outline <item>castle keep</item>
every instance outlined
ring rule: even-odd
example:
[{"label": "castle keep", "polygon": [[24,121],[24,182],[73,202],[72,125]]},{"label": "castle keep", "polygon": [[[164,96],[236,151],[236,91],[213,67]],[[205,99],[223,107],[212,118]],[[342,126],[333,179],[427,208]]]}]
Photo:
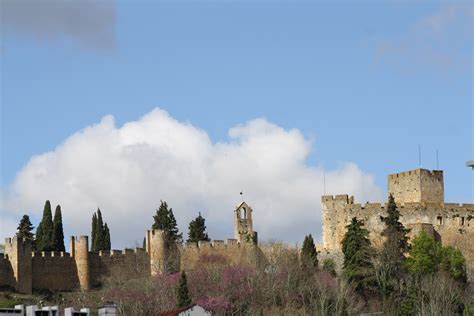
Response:
[{"label": "castle keep", "polygon": [[[388,175],[388,190],[393,196],[401,214],[400,220],[407,228],[411,229],[410,236],[414,236],[423,230],[430,234],[444,245],[451,245],[461,250],[466,258],[468,276],[474,277],[474,204],[467,204],[445,203],[444,198],[444,188],[443,171],[439,170],[432,171],[420,168],[415,170]],[[385,226],[379,216],[386,216],[386,205],[378,203],[355,204],[353,196],[343,195],[322,196],[323,245],[322,254],[340,261],[342,253],[341,248],[341,242],[346,231],[346,227],[353,217],[363,220],[365,228],[369,231],[372,244],[378,247],[383,243],[381,233]]]},{"label": "castle keep", "polygon": [[15,237],[5,239],[5,254],[0,254],[0,286],[9,286],[22,293],[31,293],[33,289],[48,289],[54,291],[89,290],[100,285],[104,278],[110,275],[114,271],[120,271],[126,274],[129,279],[136,277],[147,276],[165,271],[165,264],[171,256],[176,260],[174,266],[176,270],[190,270],[196,265],[203,254],[218,254],[226,258],[229,263],[246,263],[254,265],[258,264],[260,253],[256,240],[256,233],[253,229],[252,216],[252,209],[243,201],[234,209],[235,221],[235,239],[217,240],[209,242],[188,243],[171,248],[165,246],[163,230],[147,230],[145,236],[145,248],[93,252],[89,251],[88,236],[70,237],[70,252],[32,252],[31,243],[26,240],[19,240]]}]

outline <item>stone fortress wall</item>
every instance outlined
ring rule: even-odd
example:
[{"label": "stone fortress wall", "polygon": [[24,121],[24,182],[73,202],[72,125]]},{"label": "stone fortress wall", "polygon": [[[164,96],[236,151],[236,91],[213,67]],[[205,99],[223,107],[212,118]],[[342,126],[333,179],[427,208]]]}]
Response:
[{"label": "stone fortress wall", "polygon": [[[89,251],[88,236],[70,237],[70,253],[64,252],[31,252],[31,242],[24,240],[19,240],[15,237],[5,239],[5,254],[0,254],[0,286],[9,286],[22,293],[31,293],[33,289],[37,290],[46,289],[56,291],[88,290],[100,286],[104,278],[109,276],[115,271],[126,275],[127,280],[136,277],[153,275],[164,271],[165,259],[173,256],[177,258],[176,270],[188,270],[193,268],[204,255],[215,255],[226,260],[230,264],[239,262],[253,264],[258,264],[261,253],[256,242],[256,234],[253,230],[251,215],[252,210],[244,201],[234,210],[235,222],[236,226],[234,239],[216,240],[208,242],[186,243],[170,250],[165,246],[163,230],[147,230],[145,237],[145,248],[93,252]],[[253,236],[249,242],[248,236]]]},{"label": "stone fortress wall", "polygon": [[[176,270],[189,270],[196,266],[207,255],[230,263],[246,263],[254,265],[266,264],[266,258],[258,245],[257,234],[253,229],[252,209],[247,203],[241,202],[234,211],[234,239],[228,239],[179,245],[172,249],[165,247],[163,231],[157,230],[147,230],[145,236],[145,248],[93,252],[89,251],[88,236],[70,237],[70,253],[62,252],[32,252],[29,241],[6,238],[5,255],[0,254],[0,286],[9,286],[15,288],[18,292],[31,293],[33,289],[46,289],[58,291],[87,290],[100,286],[104,278],[117,271],[129,278],[152,275],[164,271],[165,260],[174,257]],[[444,202],[443,171],[416,170],[389,175],[388,186],[400,210],[402,223],[412,229],[411,236],[415,235],[422,230],[426,231],[444,244],[457,247],[462,251],[468,262],[468,275],[472,278],[474,274],[474,204],[456,204]],[[348,224],[353,217],[361,218],[370,234],[373,245],[380,246],[383,242],[381,235],[384,225],[379,217],[386,215],[386,204],[376,203],[356,204],[353,197],[346,195],[322,196],[323,245],[320,254],[320,261],[327,257],[335,259],[340,264],[342,258],[341,243]]]},{"label": "stone fortress wall", "polygon": [[[443,172],[439,170],[429,171],[422,168],[410,171],[388,175],[388,191],[393,195],[401,214],[400,220],[406,227],[411,229],[410,236],[412,237],[424,229],[444,245],[450,245],[460,249],[466,258],[469,277],[474,276],[474,204],[444,203],[444,194]],[[346,231],[346,227],[354,216],[363,220],[365,228],[369,231],[371,242],[376,246],[381,246],[383,242],[381,234],[385,224],[381,221],[380,216],[386,216],[386,204],[374,203],[358,204],[354,203],[354,197],[346,195],[322,196],[323,247],[322,252],[323,256],[332,257],[340,261],[341,257],[341,242]]]}]

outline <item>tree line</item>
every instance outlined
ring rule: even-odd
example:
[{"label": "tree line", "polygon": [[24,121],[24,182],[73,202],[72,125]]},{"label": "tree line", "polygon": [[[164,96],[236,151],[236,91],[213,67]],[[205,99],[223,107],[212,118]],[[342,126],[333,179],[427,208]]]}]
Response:
[{"label": "tree line", "polygon": [[[52,217],[51,204],[48,199],[44,205],[42,218],[36,229],[36,233],[33,233],[34,228],[29,216],[25,214],[20,221],[16,233],[17,238],[24,238],[31,241],[33,250],[38,251],[65,251],[64,237],[61,206],[57,205],[55,210],[54,217]],[[169,245],[176,243],[181,243],[183,239],[182,235],[179,231],[176,220],[174,216],[172,208],[169,208],[167,202],[162,201],[153,218],[152,229],[160,229],[164,231],[166,244]],[[91,251],[111,250],[111,243],[110,230],[107,224],[103,219],[101,210],[99,209],[92,214],[91,231]],[[206,231],[205,219],[200,214],[189,223],[188,242],[208,241],[210,240]]]},{"label": "tree line", "polygon": [[17,238],[23,238],[31,241],[33,250],[40,251],[65,251],[61,206],[57,205],[55,210],[54,219],[52,218],[51,204],[49,200],[47,200],[44,206],[42,219],[38,225],[36,230],[36,234],[32,233],[34,227],[31,222],[29,216],[24,214],[17,228],[17,232],[16,234]]},{"label": "tree line", "polygon": [[[34,228],[29,216],[25,214],[20,221],[16,233],[17,238],[23,238],[31,241],[32,250],[37,251],[65,251],[64,236],[61,206],[57,204],[54,215],[54,220],[52,216],[51,205],[50,200],[47,200],[44,205],[42,218],[36,229],[36,233],[33,233]],[[107,250],[111,250],[110,233],[107,223],[103,222],[101,211],[99,210],[93,214],[92,222],[91,245],[91,251]]]}]

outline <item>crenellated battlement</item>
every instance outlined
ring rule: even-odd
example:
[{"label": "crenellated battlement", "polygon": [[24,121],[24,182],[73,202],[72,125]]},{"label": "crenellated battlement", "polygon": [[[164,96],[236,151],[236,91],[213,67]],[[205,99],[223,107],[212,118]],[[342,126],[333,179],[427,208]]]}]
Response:
[{"label": "crenellated battlement", "polygon": [[[441,240],[443,244],[451,245],[462,250],[469,265],[474,266],[474,243],[469,243],[470,240],[474,240],[474,203],[444,203],[444,189],[443,170],[428,170],[419,168],[417,169],[388,175],[388,193],[393,195],[401,216],[400,221],[406,226],[412,228],[415,233],[424,230]],[[346,231],[346,227],[354,216],[364,221],[365,228],[370,232],[369,237],[374,245],[381,245],[383,241],[382,232],[385,226],[380,216],[387,216],[388,203],[373,203],[357,204],[353,203],[353,198],[346,195],[322,196],[323,240],[323,250],[328,251],[340,251],[341,243]]]},{"label": "crenellated battlement", "polygon": [[172,272],[190,268],[200,263],[200,258],[207,256],[213,256],[231,264],[244,260],[248,262],[257,262],[256,258],[257,234],[253,229],[252,214],[252,209],[247,203],[241,202],[234,211],[235,228],[234,233],[237,238],[224,240],[201,241],[193,243],[178,244],[167,242],[165,232],[161,230],[152,229],[145,232],[145,247],[133,249],[90,251],[89,246],[89,236],[70,236],[69,252],[45,251],[32,251],[30,241],[23,239],[19,240],[15,237],[5,239],[5,254],[0,254],[0,286],[5,285],[12,286],[20,292],[31,293],[32,289],[46,289],[54,291],[68,291],[81,290],[86,291],[101,284],[101,280],[112,273],[127,273],[132,279],[165,272]]},{"label": "crenellated battlement", "polygon": [[221,249],[234,248],[238,248],[240,247],[240,243],[235,239],[229,239],[225,240],[218,240],[206,241],[192,242],[188,242],[184,243],[181,247],[184,249]]},{"label": "crenellated battlement", "polygon": [[71,257],[70,253],[64,252],[59,252],[53,251],[49,252],[41,251],[43,252],[35,251],[31,253],[31,256],[34,258],[71,258]]},{"label": "crenellated battlement", "polygon": [[328,202],[341,202],[347,204],[354,204],[354,197],[346,194],[342,194],[340,195],[328,195],[322,196],[322,201],[323,203]]},{"label": "crenellated battlement", "polygon": [[410,177],[414,175],[420,175],[424,174],[428,176],[435,177],[442,179],[443,175],[443,171],[441,170],[431,170],[419,168],[418,169],[401,172],[392,174],[389,174],[388,177],[390,179],[396,179],[406,177]]},{"label": "crenellated battlement", "polygon": [[128,248],[127,249],[119,250],[115,249],[111,250],[102,250],[94,252],[90,251],[89,255],[101,257],[119,257],[134,256],[138,254],[145,253],[145,249],[141,248],[136,248],[132,249]]}]

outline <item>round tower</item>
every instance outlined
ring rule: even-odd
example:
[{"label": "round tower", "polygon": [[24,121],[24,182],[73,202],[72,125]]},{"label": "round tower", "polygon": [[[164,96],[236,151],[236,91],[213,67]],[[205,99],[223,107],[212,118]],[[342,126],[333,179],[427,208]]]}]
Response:
[{"label": "round tower", "polygon": [[88,236],[80,236],[79,240],[75,237],[71,237],[71,248],[70,250],[71,254],[74,258],[76,265],[80,287],[81,290],[90,290],[90,282],[89,259]]},{"label": "round tower", "polygon": [[146,235],[146,239],[147,250],[149,254],[150,258],[150,262],[151,274],[154,275],[161,273],[165,271],[165,260],[168,254],[165,246],[164,233],[162,230],[148,230]]}]

